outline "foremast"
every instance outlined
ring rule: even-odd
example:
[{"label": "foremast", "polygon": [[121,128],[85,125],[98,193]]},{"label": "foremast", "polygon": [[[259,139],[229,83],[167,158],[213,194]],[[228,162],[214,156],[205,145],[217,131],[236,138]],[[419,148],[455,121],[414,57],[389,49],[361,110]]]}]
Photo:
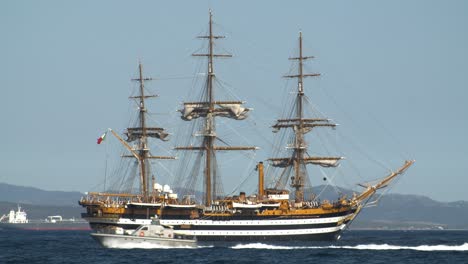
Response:
[{"label": "foremast", "polygon": [[[312,164],[327,167],[334,167],[338,165],[338,161],[343,157],[310,157],[306,156],[307,152],[307,143],[305,140],[305,134],[309,132],[316,127],[329,127],[334,128],[337,124],[330,123],[330,119],[312,118],[306,118],[304,115],[304,78],[309,77],[316,77],[321,75],[318,73],[304,73],[303,68],[304,61],[315,57],[311,56],[304,56],[302,44],[302,31],[299,34],[299,53],[298,57],[291,57],[290,60],[298,61],[298,70],[297,74],[283,76],[286,78],[295,78],[298,80],[297,85],[297,92],[295,100],[295,116],[285,119],[278,119],[276,124],[272,126],[276,131],[285,128],[291,128],[294,133],[294,141],[291,147],[293,151],[290,157],[280,158],[273,158],[269,159],[273,166],[285,168],[292,167],[294,172],[292,177],[290,186],[295,189],[295,202],[298,203],[304,201],[304,189],[306,177],[306,169],[305,165]],[[275,188],[278,188],[280,183],[278,182]]]},{"label": "foremast", "polygon": [[237,147],[229,146],[217,146],[214,144],[217,137],[215,119],[217,117],[226,117],[241,120],[247,117],[248,108],[242,107],[243,101],[216,101],[215,96],[214,81],[216,77],[214,69],[214,58],[231,58],[232,54],[215,54],[214,49],[214,41],[226,37],[213,34],[213,25],[212,12],[210,9],[209,14],[209,34],[204,36],[198,36],[199,39],[208,39],[208,53],[200,54],[191,54],[195,57],[206,57],[208,60],[207,78],[204,96],[200,102],[185,102],[184,107],[181,111],[183,120],[190,121],[199,117],[204,119],[203,131],[198,135],[202,137],[202,143],[198,146],[175,147],[176,150],[182,150],[203,151],[205,156],[204,179],[204,205],[210,206],[215,195],[215,189],[217,185],[218,176],[216,174],[215,165],[216,167],[215,152],[219,150],[225,151],[246,150],[255,150],[257,147],[251,147],[241,146]]},{"label": "foremast", "polygon": [[[168,134],[163,128],[155,127],[148,127],[146,120],[147,110],[145,104],[145,99],[149,98],[158,97],[155,95],[145,95],[145,81],[152,81],[152,78],[144,77],[143,74],[143,67],[141,63],[139,63],[139,74],[138,78],[132,80],[139,83],[139,95],[129,97],[137,101],[139,110],[138,115],[138,120],[137,124],[140,126],[127,128],[126,133],[127,138],[125,143],[113,130],[113,133],[132,154],[133,155],[124,155],[124,157],[136,158],[138,162],[140,183],[140,193],[144,201],[148,203],[149,199],[151,186],[150,181],[150,171],[149,160],[154,159],[175,159],[175,157],[169,156],[151,156],[148,144],[148,137],[155,138],[165,141],[167,140]],[[133,142],[136,141],[136,144],[132,147],[126,143],[127,142]]]}]

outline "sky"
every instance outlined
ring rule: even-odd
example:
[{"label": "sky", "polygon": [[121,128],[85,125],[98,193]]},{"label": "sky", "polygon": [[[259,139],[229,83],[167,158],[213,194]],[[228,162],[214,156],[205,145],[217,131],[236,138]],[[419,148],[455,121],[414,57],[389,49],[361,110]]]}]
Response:
[{"label": "sky", "polygon": [[[468,143],[467,92],[468,60],[468,1],[309,1],[26,1],[0,2],[0,83],[1,95],[0,113],[2,145],[0,153],[0,182],[44,189],[85,192],[102,180],[106,153],[103,147],[96,145],[96,139],[109,127],[123,132],[133,109],[129,106],[128,97],[135,86],[129,79],[136,77],[138,61],[142,61],[146,73],[156,78],[150,85],[160,97],[151,106],[161,113],[161,121],[169,130],[176,129],[175,113],[192,89],[194,72],[199,61],[190,55],[199,49],[202,42],[195,37],[206,32],[209,8],[213,10],[216,32],[228,36],[219,42],[220,51],[232,53],[235,58],[216,62],[217,76],[253,109],[255,132],[246,132],[261,149],[255,158],[267,160],[269,147],[256,138],[269,136],[274,119],[278,117],[285,94],[285,80],[280,77],[288,72],[291,63],[286,59],[295,54],[299,30],[303,32],[305,54],[317,57],[308,69],[323,74],[318,80],[307,79],[306,92],[320,110],[339,123],[340,134],[349,135],[356,143],[351,154],[358,149],[366,153],[353,160],[358,165],[364,156],[395,168],[409,158],[417,160],[415,165],[402,177],[391,191],[395,193],[425,195],[440,201],[468,200]],[[367,172],[364,164],[360,169],[363,174]]]}]

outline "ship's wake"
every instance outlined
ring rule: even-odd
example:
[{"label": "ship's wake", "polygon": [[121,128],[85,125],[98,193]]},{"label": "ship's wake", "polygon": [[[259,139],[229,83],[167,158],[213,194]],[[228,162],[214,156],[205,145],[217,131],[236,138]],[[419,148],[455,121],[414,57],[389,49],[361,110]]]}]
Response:
[{"label": "ship's wake", "polygon": [[468,251],[468,242],[461,245],[430,245],[408,246],[397,245],[381,244],[367,244],[351,246],[336,246],[332,245],[328,246],[292,246],[272,245],[260,243],[252,243],[248,244],[239,244],[230,248],[235,249],[265,249],[280,250],[303,249],[336,249],[359,250],[403,250],[426,251]]},{"label": "ship's wake", "polygon": [[148,242],[144,242],[134,243],[130,242],[126,243],[118,242],[109,242],[109,241],[105,243],[105,247],[107,248],[124,249],[193,249],[208,248],[213,247],[213,246],[189,245],[160,245]]}]

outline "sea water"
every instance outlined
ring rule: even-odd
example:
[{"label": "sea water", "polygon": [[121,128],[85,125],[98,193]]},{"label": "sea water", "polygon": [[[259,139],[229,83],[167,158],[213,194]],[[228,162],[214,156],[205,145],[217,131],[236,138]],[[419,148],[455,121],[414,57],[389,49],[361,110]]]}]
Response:
[{"label": "sea water", "polygon": [[200,244],[197,248],[122,249],[109,249],[103,248],[91,238],[88,231],[42,231],[0,230],[0,263],[97,263],[101,264],[112,263],[263,263],[410,263],[468,263],[468,231],[358,231],[353,230],[344,232],[340,240],[335,242],[297,242],[293,241],[279,244],[270,242],[254,243],[224,243],[220,242]]}]

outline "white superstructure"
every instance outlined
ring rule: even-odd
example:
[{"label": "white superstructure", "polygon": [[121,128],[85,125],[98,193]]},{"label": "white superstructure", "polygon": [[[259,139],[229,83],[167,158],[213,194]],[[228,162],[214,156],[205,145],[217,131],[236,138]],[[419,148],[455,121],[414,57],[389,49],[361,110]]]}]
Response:
[{"label": "white superstructure", "polygon": [[28,223],[29,221],[27,217],[27,213],[25,211],[21,211],[21,208],[22,207],[18,206],[18,210],[16,212],[12,209],[9,214],[8,224],[9,223],[17,224],[22,223]]}]

